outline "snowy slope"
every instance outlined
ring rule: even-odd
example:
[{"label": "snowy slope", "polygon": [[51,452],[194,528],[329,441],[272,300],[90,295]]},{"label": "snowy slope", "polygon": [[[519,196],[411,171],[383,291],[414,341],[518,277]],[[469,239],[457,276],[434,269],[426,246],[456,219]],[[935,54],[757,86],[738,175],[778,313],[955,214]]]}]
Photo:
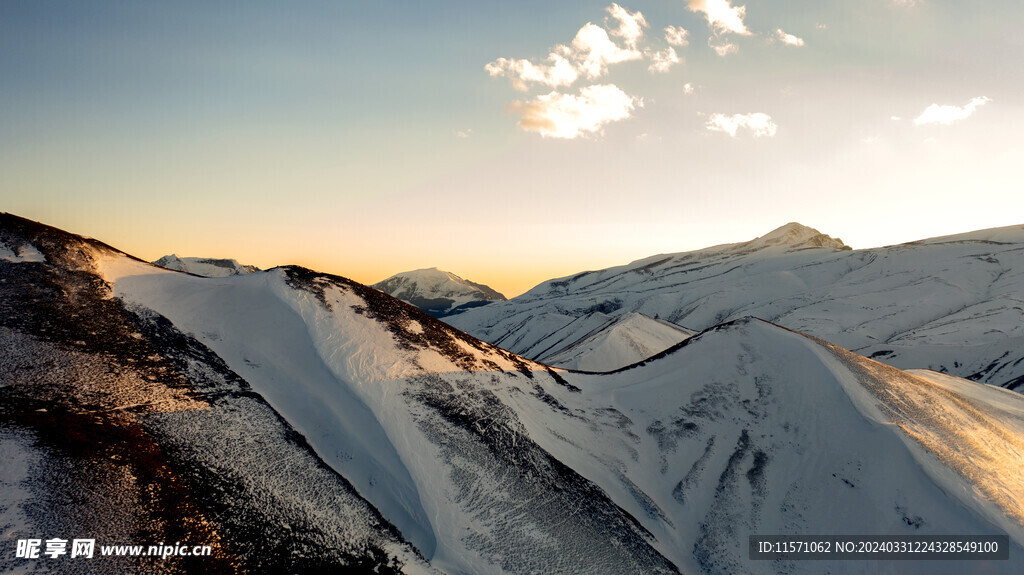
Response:
[{"label": "snowy slope", "polygon": [[469,281],[449,272],[440,270],[435,267],[400,273],[371,286],[413,305],[437,317],[441,317],[486,304],[492,301],[505,301],[506,297],[487,286]]},{"label": "snowy slope", "polygon": [[[599,490],[536,445],[522,427],[517,416],[497,398],[497,393],[514,393],[538,415],[567,409],[553,400],[550,392],[561,389],[574,394],[564,381],[544,366],[533,364],[464,335],[396,299],[350,281],[297,268],[277,268],[261,274],[215,279],[156,272],[124,258],[107,258],[98,266],[118,297],[166,316],[182,331],[195,334],[303,434],[321,457],[346,478],[409,539],[434,567],[457,573],[538,572],[590,573],[600,566],[614,572],[676,572],[650,545],[649,536]],[[569,512],[576,514],[571,525],[563,522]]]},{"label": "snowy slope", "polygon": [[578,340],[559,346],[553,346],[539,358],[541,362],[566,369],[600,372],[609,371],[644,360],[692,336],[694,332],[673,324],[637,313],[628,313],[612,317],[601,314],[605,322]]},{"label": "snowy slope", "polygon": [[225,259],[190,257],[180,257],[175,254],[171,254],[162,257],[152,263],[158,266],[173,270],[185,272],[206,277],[224,277],[258,272],[260,268],[250,265],[243,265],[233,259]]},{"label": "snowy slope", "polygon": [[[1024,487],[1019,470],[1024,463],[1024,399],[1018,394],[947,376],[943,388],[930,382],[937,374],[908,374],[790,331],[756,320],[740,320],[702,333],[646,364],[611,374],[567,374],[566,379],[583,390],[570,415],[530,417],[525,407],[519,412],[538,443],[598,484],[658,537],[660,548],[686,573],[912,573],[1019,572],[1024,540]],[[1013,543],[1010,562],[748,562],[746,538],[751,534],[805,534],[1009,534]]]},{"label": "snowy slope", "polygon": [[544,282],[521,296],[445,319],[456,327],[534,359],[541,340],[596,311],[612,316],[636,312],[698,330],[750,315],[823,338],[899,368],[926,368],[1013,388],[1024,384],[1024,226],[994,229],[875,249],[846,250],[812,230],[790,224],[755,241],[682,253],[654,256],[622,266]]}]

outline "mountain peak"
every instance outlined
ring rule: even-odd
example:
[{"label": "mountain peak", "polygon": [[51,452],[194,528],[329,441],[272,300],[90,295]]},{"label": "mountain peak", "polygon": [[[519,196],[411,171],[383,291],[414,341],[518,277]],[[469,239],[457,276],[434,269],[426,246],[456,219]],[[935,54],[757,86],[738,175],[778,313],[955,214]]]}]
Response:
[{"label": "mountain peak", "polygon": [[774,246],[786,246],[790,249],[815,248],[828,248],[836,250],[850,250],[851,248],[843,243],[841,239],[832,237],[822,233],[815,229],[796,222],[790,222],[766,234],[748,242],[738,245],[737,248],[744,251],[761,249]]},{"label": "mountain peak", "polygon": [[796,222],[789,222],[765,235],[765,237],[786,234],[796,234],[800,235],[815,234],[821,233],[815,229]]},{"label": "mountain peak", "polygon": [[372,286],[377,289],[413,305],[433,315],[440,317],[494,301],[506,300],[506,297],[488,286],[466,280],[453,273],[431,267],[396,274]]}]

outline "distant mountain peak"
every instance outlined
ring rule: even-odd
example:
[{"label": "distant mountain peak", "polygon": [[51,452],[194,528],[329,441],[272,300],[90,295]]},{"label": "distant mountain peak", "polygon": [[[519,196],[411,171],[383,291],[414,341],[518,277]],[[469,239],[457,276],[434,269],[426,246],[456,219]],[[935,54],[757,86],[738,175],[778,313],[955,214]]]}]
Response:
[{"label": "distant mountain peak", "polygon": [[190,257],[180,257],[176,254],[171,254],[162,257],[152,263],[158,266],[177,271],[185,272],[207,277],[223,277],[253,273],[261,271],[257,266],[241,264],[236,259]]},{"label": "distant mountain peak", "polygon": [[163,256],[151,263],[158,266],[170,269],[175,269],[179,271],[185,271],[174,266],[179,266],[184,265],[181,259],[174,253]]},{"label": "distant mountain peak", "polygon": [[794,222],[790,222],[764,235],[747,242],[736,245],[735,249],[744,251],[757,250],[774,246],[786,246],[791,249],[812,248],[828,248],[838,250],[848,250],[853,249],[843,243],[841,239],[832,237],[822,233],[816,229]]},{"label": "distant mountain peak", "polygon": [[504,295],[485,285],[466,280],[453,273],[431,267],[396,274],[372,286],[377,289],[413,305],[437,317],[445,316],[494,301],[503,301],[507,299]]},{"label": "distant mountain peak", "polygon": [[804,225],[797,222],[790,222],[784,225],[761,237],[771,237],[786,236],[795,237],[799,236],[806,237],[821,234],[818,230]]}]

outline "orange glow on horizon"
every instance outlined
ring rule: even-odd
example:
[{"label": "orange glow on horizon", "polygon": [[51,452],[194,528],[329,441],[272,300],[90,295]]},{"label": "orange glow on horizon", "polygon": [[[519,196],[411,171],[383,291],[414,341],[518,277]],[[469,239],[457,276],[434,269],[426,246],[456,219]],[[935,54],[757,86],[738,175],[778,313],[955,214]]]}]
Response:
[{"label": "orange glow on horizon", "polygon": [[[652,255],[683,252],[720,244],[747,241],[774,229],[786,221],[755,222],[734,220],[717,224],[705,223],[679,227],[650,222],[633,226],[618,225],[527,222],[519,235],[483,222],[475,226],[436,228],[430,220],[399,228],[381,228],[376,221],[349,222],[344,214],[328,221],[319,214],[308,220],[295,217],[284,223],[275,214],[224,220],[221,214],[162,213],[155,217],[123,212],[82,213],[72,207],[19,210],[16,205],[8,211],[70,232],[97,239],[148,262],[172,253],[185,257],[229,258],[264,269],[282,265],[299,265],[371,285],[401,272],[434,267],[490,287],[511,299],[548,280],[621,265]],[[1020,223],[1009,210],[996,221],[990,214],[985,222],[960,221],[939,233],[929,230],[927,217],[898,228],[877,229],[845,222],[835,223],[812,217],[791,218],[842,240],[855,250]]]}]

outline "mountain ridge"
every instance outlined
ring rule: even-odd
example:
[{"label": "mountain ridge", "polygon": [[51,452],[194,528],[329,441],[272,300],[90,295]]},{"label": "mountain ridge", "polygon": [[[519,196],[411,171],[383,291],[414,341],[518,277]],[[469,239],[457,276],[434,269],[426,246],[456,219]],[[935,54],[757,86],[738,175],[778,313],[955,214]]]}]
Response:
[{"label": "mountain ridge", "polygon": [[193,257],[180,257],[175,254],[170,254],[162,257],[150,263],[155,265],[176,271],[180,271],[206,277],[225,277],[262,271],[255,266],[241,264],[235,259]]},{"label": "mountain ridge", "polygon": [[547,334],[566,329],[595,309],[609,315],[640,313],[699,330],[749,314],[829,340],[901,368],[927,368],[1015,388],[1024,385],[1024,280],[1024,226],[1011,226],[886,247],[856,250],[810,248],[793,250],[771,246],[753,251],[735,250],[736,244],[646,258],[620,266],[545,281],[521,296],[447,318],[450,323],[483,339],[501,343],[512,351],[534,358],[534,347]]}]

